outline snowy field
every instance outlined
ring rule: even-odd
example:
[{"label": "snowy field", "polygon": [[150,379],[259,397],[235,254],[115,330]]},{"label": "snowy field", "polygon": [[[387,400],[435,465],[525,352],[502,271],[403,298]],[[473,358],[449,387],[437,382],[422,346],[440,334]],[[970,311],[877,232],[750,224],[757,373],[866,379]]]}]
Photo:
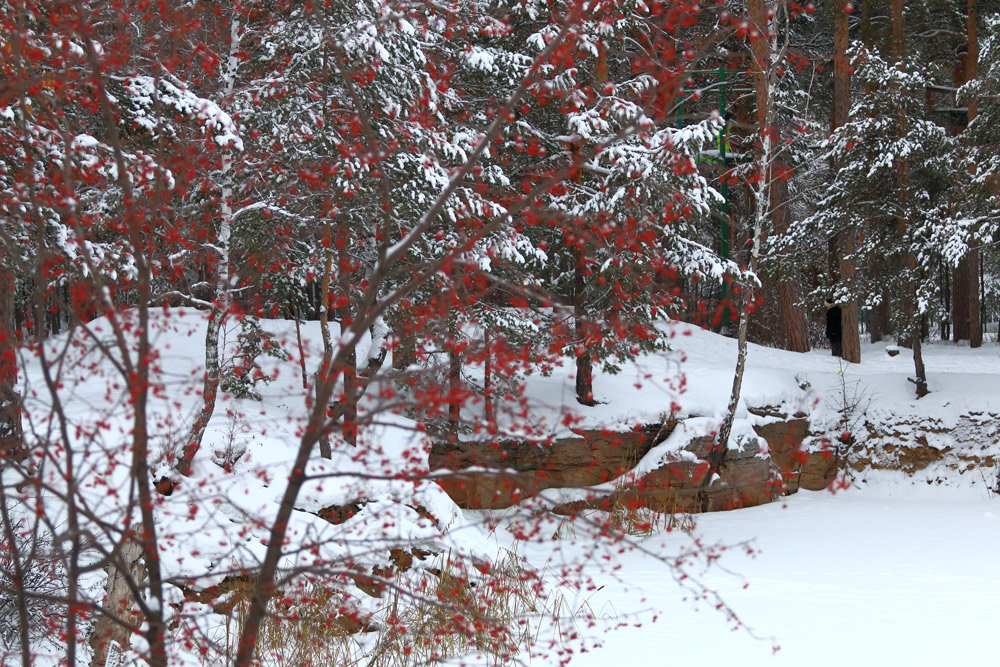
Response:
[{"label": "snowy field", "polygon": [[[695,605],[681,598],[680,589],[658,560],[634,551],[620,557],[620,583],[606,576],[605,588],[592,595],[588,603],[595,613],[620,617],[638,613],[639,627],[622,627],[597,637],[602,647],[576,656],[572,664],[598,667],[611,664],[802,665],[947,665],[988,664],[996,652],[996,631],[1000,626],[1000,499],[990,497],[982,487],[963,488],[916,485],[896,474],[886,474],[862,487],[836,493],[802,491],[782,503],[699,517],[697,530],[706,542],[733,543],[750,539],[757,553],[753,558],[735,548],[701,576],[702,582],[719,593],[747,627],[737,629],[709,604]],[[662,536],[644,539],[644,545],[655,553],[664,550]]]},{"label": "snowy field", "polygon": [[[707,545],[731,545],[711,567],[688,570],[738,615],[739,628],[709,601],[693,602],[657,556],[668,559],[692,539],[680,531],[637,538],[637,549],[606,552],[579,533],[516,548],[534,566],[554,576],[567,564],[583,566],[598,590],[571,593],[565,608],[584,608],[599,617],[599,627],[576,624],[586,646],[601,644],[581,654],[579,642],[566,642],[576,665],[610,665],[632,660],[643,664],[836,665],[936,665],[986,663],[996,652],[993,631],[1000,626],[1000,500],[987,491],[998,471],[985,464],[963,474],[938,464],[909,477],[897,472],[856,472],[848,488],[816,492],[802,491],[771,505],[697,517],[695,536]],[[283,478],[306,408],[295,356],[286,362],[266,361],[277,380],[262,389],[263,402],[221,398],[190,482],[158,509],[163,565],[168,573],[205,572],[207,584],[220,576],[218,564],[258,563],[267,535],[263,527],[235,537],[231,523],[249,516],[271,518],[284,485],[260,481]],[[929,446],[996,456],[996,442],[965,442],[954,428],[971,414],[993,421],[1000,408],[1000,347],[991,342],[976,350],[943,342],[924,346],[931,395],[916,402],[909,378],[913,371],[909,350],[889,357],[885,344],[864,345],[862,364],[845,365],[822,350],[796,354],[751,345],[739,417],[748,417],[747,405],[811,411],[813,428],[837,430],[845,397],[856,397],[878,420],[934,424],[936,432]],[[574,410],[585,428],[656,423],[674,406],[683,415],[720,419],[728,397],[736,355],[736,341],[683,325],[673,325],[673,353],[640,358],[616,375],[595,375],[596,407],[584,409],[573,401],[572,364],[566,364],[547,377],[532,377],[527,387],[536,432],[563,433],[566,410]],[[478,512],[460,512],[433,483],[380,489],[374,497],[363,467],[352,484],[307,485],[297,504],[295,534],[316,540],[321,558],[344,558],[351,531],[380,524],[354,521],[335,528],[313,515],[317,509],[371,495],[367,511],[380,516],[386,544],[419,539],[439,549],[482,554],[498,541],[510,547],[503,525],[489,536]],[[169,447],[194,413],[199,387],[205,318],[194,310],[177,310],[155,327],[164,391],[151,406],[159,436],[153,452]],[[128,432],[127,410],[110,398],[120,390],[105,360],[83,365],[73,360],[80,350],[67,356],[64,395],[70,420],[84,424],[105,418],[102,438],[77,445],[113,454]],[[378,445],[368,456],[390,473],[416,441],[413,431],[391,424],[371,436]],[[43,424],[50,413],[37,364],[30,363],[24,381],[30,424]],[[233,476],[212,463],[213,452],[237,438],[248,450]],[[100,508],[108,502],[104,474],[95,458],[84,490]],[[227,501],[195,518],[185,498],[189,492],[201,497],[209,492]],[[319,357],[317,323],[305,323],[303,333],[308,365]],[[263,322],[291,350],[295,335],[290,322]],[[310,469],[348,471],[358,462],[313,458]],[[435,527],[404,509],[411,496],[439,519]],[[530,659],[529,664],[557,664],[562,656]],[[541,643],[549,628],[533,629]]]},{"label": "snowy field", "polygon": [[[710,603],[692,603],[659,560],[635,550],[617,557],[617,575],[594,574],[602,589],[587,600],[594,613],[638,623],[594,636],[603,646],[575,657],[573,665],[647,664],[830,665],[956,665],[989,663],[997,653],[995,633],[1000,627],[1000,498],[988,491],[998,471],[990,466],[960,474],[939,465],[910,475],[891,471],[856,473],[848,489],[798,493],[771,505],[697,517],[697,533],[706,544],[750,542],[753,555],[740,548],[728,549],[719,562],[700,573],[700,580],[728,604],[744,624],[738,628]],[[963,414],[1000,408],[1000,348],[992,342],[979,349],[939,341],[924,346],[931,395],[914,400],[912,354],[905,348],[894,358],[885,353],[886,343],[863,346],[862,364],[843,364],[822,349],[801,355],[751,345],[744,395],[750,404],[813,405],[814,421],[833,425],[844,395],[857,396],[881,419],[933,420],[944,426],[938,445],[1000,454],[998,444],[960,442],[947,431]],[[678,337],[688,387],[678,400],[687,410],[720,416],[728,390],[729,361],[735,357],[735,342],[699,330]],[[610,412],[622,404],[610,399],[637,375],[598,378],[598,396],[608,402],[596,409]],[[639,391],[623,421],[656,415],[656,391]],[[673,554],[676,537],[664,542],[662,534],[639,542],[653,554]],[[539,566],[550,558],[550,548],[542,547],[531,558]],[[531,664],[556,664],[556,659]]]}]

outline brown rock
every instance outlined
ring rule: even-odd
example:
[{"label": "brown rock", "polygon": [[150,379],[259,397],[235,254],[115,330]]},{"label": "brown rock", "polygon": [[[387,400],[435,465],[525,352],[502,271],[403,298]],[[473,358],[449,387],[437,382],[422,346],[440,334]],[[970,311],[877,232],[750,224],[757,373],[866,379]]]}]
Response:
[{"label": "brown rock", "polygon": [[832,450],[826,449],[820,451],[804,454],[799,479],[799,487],[808,490],[822,490],[828,487],[838,474],[838,468],[836,458]]},{"label": "brown rock", "polygon": [[770,456],[781,476],[785,494],[791,494],[796,492],[800,485],[800,476],[803,457],[799,453],[803,442],[809,433],[809,421],[803,417],[784,421],[777,421],[754,427],[755,432],[767,442]]},{"label": "brown rock", "polygon": [[[441,478],[439,483],[452,499],[463,508],[496,509],[508,507],[547,488],[586,487],[609,481],[631,470],[650,449],[668,436],[676,422],[653,425],[624,433],[578,430],[578,437],[561,438],[545,444],[504,442],[486,443],[439,443],[432,447],[429,458],[430,468],[443,468],[456,471],[457,475]],[[465,470],[471,467],[494,469],[482,472]]]},{"label": "brown rock", "polygon": [[[547,445],[503,443],[447,443],[432,449],[430,464],[432,468],[450,468],[456,474],[439,479],[439,483],[461,507],[493,509],[504,508],[538,493],[542,489],[556,487],[588,487],[613,479],[634,468],[640,458],[669,434],[675,423],[668,428],[653,426],[623,434],[600,431],[578,431],[578,437],[559,439]],[[728,452],[719,478],[709,486],[704,478],[710,468],[706,460],[715,443],[711,435],[693,438],[685,448],[695,459],[676,457],[670,458],[629,487],[595,499],[569,503],[554,509],[556,513],[570,514],[588,508],[608,511],[616,505],[647,507],[660,512],[691,512],[728,510],[770,502],[784,491],[783,472],[794,468],[797,483],[801,456],[798,450],[809,429],[806,419],[797,418],[787,422],[768,424],[758,431],[759,437],[767,441],[772,455],[776,452],[783,462],[779,465],[761,451],[761,442],[753,437],[746,438],[739,449]],[[496,472],[464,470],[472,466],[497,468]]]}]

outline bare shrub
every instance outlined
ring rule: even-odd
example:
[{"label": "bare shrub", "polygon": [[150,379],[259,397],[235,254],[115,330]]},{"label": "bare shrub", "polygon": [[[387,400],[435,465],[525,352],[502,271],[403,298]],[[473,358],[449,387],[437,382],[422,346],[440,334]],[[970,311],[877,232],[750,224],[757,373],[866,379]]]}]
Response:
[{"label": "bare shrub", "polygon": [[[6,658],[21,654],[21,622],[25,623],[29,642],[34,650],[44,646],[61,647],[58,631],[66,615],[65,605],[61,601],[67,586],[61,562],[52,551],[51,544],[29,528],[24,519],[14,522],[10,530],[0,536],[0,650]],[[19,592],[23,592],[23,610],[21,602]]]}]

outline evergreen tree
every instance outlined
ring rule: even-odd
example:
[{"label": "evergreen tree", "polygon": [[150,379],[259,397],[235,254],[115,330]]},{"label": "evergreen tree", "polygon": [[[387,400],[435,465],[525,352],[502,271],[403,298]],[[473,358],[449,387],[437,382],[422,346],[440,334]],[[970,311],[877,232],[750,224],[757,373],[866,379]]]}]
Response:
[{"label": "evergreen tree", "polygon": [[855,254],[843,258],[856,261],[859,271],[854,277],[833,287],[836,302],[856,300],[869,310],[885,301],[890,308],[894,325],[902,340],[913,343],[920,338],[920,318],[933,317],[942,300],[938,297],[937,264],[948,246],[943,238],[948,231],[948,192],[956,176],[953,162],[955,142],[946,129],[924,115],[928,75],[911,58],[894,64],[856,43],[853,56],[856,79],[863,90],[871,91],[857,98],[847,123],[836,130],[827,143],[826,158],[839,167],[819,200],[817,212],[797,227],[796,234],[820,234],[830,238],[858,227],[863,237]]}]

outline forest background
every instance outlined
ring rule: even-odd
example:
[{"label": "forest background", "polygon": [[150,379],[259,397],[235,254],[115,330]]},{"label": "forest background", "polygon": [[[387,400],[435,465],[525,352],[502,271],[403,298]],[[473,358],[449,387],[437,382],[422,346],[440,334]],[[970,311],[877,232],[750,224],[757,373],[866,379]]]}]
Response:
[{"label": "forest background", "polygon": [[[39,656],[37,618],[58,626],[68,663],[106,660],[110,638],[155,666],[215,647],[203,625],[178,620],[184,597],[226,616],[237,588],[246,602],[231,660],[249,665],[275,604],[305,574],[379,592],[389,585],[418,601],[424,593],[354,554],[289,566],[288,559],[342,539],[290,534],[309,483],[348,474],[372,483],[404,480],[421,493],[436,479],[421,455],[426,442],[547,438],[531,420],[523,380],[571,363],[580,411],[595,404],[594,385],[626,361],[671,348],[664,321],[688,321],[739,339],[728,413],[717,430],[708,478],[725,464],[749,341],[803,353],[823,344],[824,300],[842,305],[845,361],[860,361],[861,341],[891,338],[913,351],[915,396],[928,393],[921,343],[932,338],[980,344],[1000,309],[996,245],[1000,154],[1000,5],[974,0],[927,2],[642,2],[506,0],[456,2],[38,2],[0,1],[0,439],[8,598],[15,609],[7,645],[26,665]],[[223,577],[217,562],[182,573],[161,571],[163,509],[182,495],[190,507],[206,504],[206,465],[244,481],[240,450],[207,446],[222,395],[260,401],[270,358],[298,363],[304,395],[284,457],[288,477],[272,516],[230,518],[241,530],[265,532],[264,548],[234,559]],[[156,333],[187,307],[205,315],[204,358],[182,393],[166,381]],[[69,379],[82,369],[107,378],[106,402],[117,407],[114,421],[74,414]],[[400,422],[413,437],[393,457],[371,451],[365,437],[372,427]],[[450,596],[437,600],[473,616],[439,633],[476,636],[487,623]],[[105,515],[94,506],[94,479],[115,479],[120,501]],[[339,628],[375,623],[355,602],[339,601]],[[156,401],[172,399],[185,418],[168,423],[157,410]],[[443,521],[422,503],[398,501],[435,527]],[[54,589],[22,586],[35,562]],[[322,348],[310,357],[306,323],[315,327]],[[279,336],[268,328],[273,319],[295,325]],[[39,368],[40,383],[26,386],[27,368]],[[25,406],[43,400],[43,420]]]}]

